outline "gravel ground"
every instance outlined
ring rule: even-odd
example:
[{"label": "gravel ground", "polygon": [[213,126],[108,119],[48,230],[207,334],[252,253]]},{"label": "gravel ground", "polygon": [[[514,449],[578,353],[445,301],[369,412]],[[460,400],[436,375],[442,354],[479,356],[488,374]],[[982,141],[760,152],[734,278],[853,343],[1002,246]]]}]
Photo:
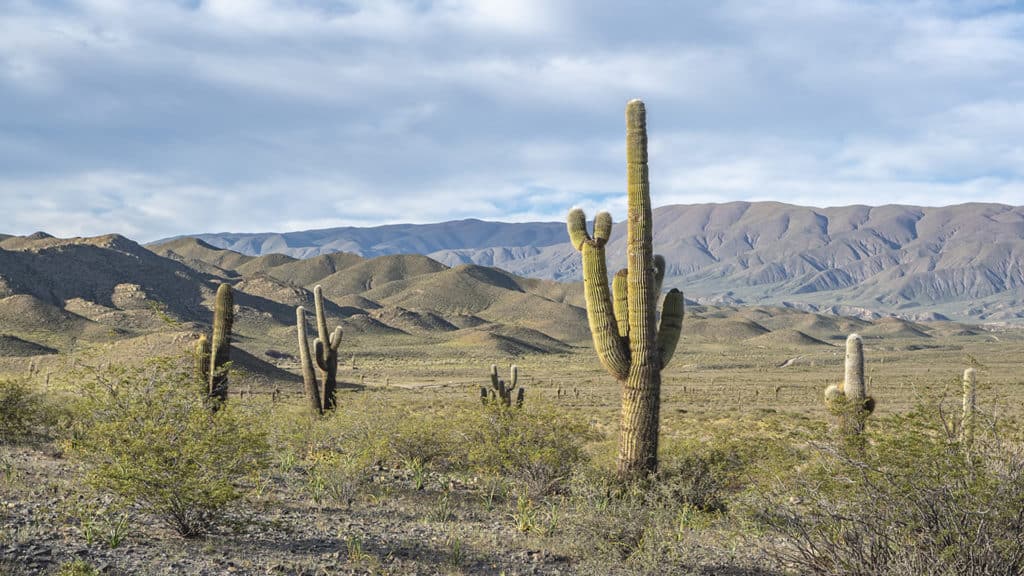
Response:
[{"label": "gravel ground", "polygon": [[[72,485],[79,471],[51,445],[0,448],[0,574],[54,574],[62,563],[83,559],[105,574],[148,575],[294,574],[299,575],[346,574],[574,574],[569,559],[535,545],[530,537],[517,532],[504,507],[485,513],[468,488],[455,484],[418,491],[410,489],[384,497],[361,496],[346,506],[316,505],[305,496],[286,493],[284,481],[265,489],[261,497],[248,500],[245,508],[232,513],[231,521],[204,538],[185,540],[152,518],[136,514],[122,542],[112,548],[109,542],[116,530],[102,524],[90,540],[80,519],[68,512],[78,506],[101,510],[105,502],[76,495]],[[376,481],[385,492],[389,483],[399,487],[405,483],[402,474],[382,470]]]}]

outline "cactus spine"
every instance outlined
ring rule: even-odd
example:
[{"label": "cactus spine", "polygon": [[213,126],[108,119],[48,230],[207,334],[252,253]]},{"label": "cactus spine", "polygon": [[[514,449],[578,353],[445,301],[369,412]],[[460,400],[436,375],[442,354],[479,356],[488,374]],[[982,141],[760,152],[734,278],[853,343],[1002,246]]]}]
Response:
[{"label": "cactus spine", "polygon": [[[306,334],[305,309],[301,306],[296,309],[296,323],[301,365],[306,396],[314,413],[321,415],[327,410],[333,410],[336,406],[336,399],[338,350],[342,336],[342,330],[339,325],[333,332],[328,333],[322,287],[318,284],[314,289],[315,315],[318,335],[314,340],[313,354],[311,354]],[[320,372],[319,382],[314,367],[314,361]]]},{"label": "cactus spine", "polygon": [[962,413],[960,435],[960,442],[969,447],[973,442],[975,427],[976,380],[976,370],[973,368],[968,368],[964,370],[963,379],[963,396]]},{"label": "cactus spine", "polygon": [[845,434],[858,435],[863,432],[866,419],[873,411],[875,407],[875,400],[866,394],[866,387],[864,377],[863,339],[857,334],[850,334],[846,342],[845,367],[844,380],[842,386],[830,385],[825,392],[825,399],[827,407],[840,418],[840,426]]},{"label": "cactus spine", "polygon": [[498,378],[498,370],[496,365],[492,365],[490,374],[492,391],[485,387],[481,387],[481,400],[485,405],[490,399],[499,402],[506,407],[511,407],[513,392],[516,391],[515,407],[521,408],[524,401],[525,389],[520,387],[517,390],[518,382],[518,369],[516,365],[512,365],[510,369],[510,379],[508,383]]},{"label": "cactus spine", "polygon": [[587,231],[585,213],[577,208],[568,214],[568,232],[572,243],[582,254],[585,296],[591,333],[600,362],[622,385],[622,396],[618,464],[619,475],[627,476],[657,470],[661,372],[673,355],[681,332],[684,309],[682,293],[673,288],[665,297],[660,327],[656,326],[656,305],[665,271],[664,259],[653,254],[652,213],[649,189],[647,155],[646,112],[643,101],[633,99],[626,106],[626,140],[628,203],[627,268],[618,272],[612,282],[612,295],[609,291],[605,247],[611,233],[612,221],[608,212],[597,213],[592,237]]},{"label": "cactus spine", "polygon": [[216,294],[212,335],[209,339],[202,333],[196,345],[196,376],[198,381],[202,382],[207,397],[221,402],[226,401],[228,394],[228,371],[227,366],[230,361],[231,334],[233,323],[233,293],[230,285],[223,283],[219,286]]}]

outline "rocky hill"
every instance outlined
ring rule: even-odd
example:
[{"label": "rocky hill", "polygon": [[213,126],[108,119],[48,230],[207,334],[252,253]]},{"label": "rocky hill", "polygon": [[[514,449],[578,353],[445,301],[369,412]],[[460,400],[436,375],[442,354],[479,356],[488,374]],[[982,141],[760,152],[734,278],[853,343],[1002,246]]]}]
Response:
[{"label": "rocky hill", "polygon": [[[854,206],[818,209],[771,202],[735,202],[731,203],[665,206],[654,210],[656,251],[664,255],[669,263],[667,285],[676,286],[698,301],[719,304],[773,304],[817,311],[873,317],[895,313],[916,320],[949,318],[976,321],[1016,321],[1024,319],[1024,207],[977,203],[943,207],[890,205],[878,207]],[[521,276],[576,282],[580,273],[579,256],[567,242],[563,223],[491,223],[472,220],[429,225],[349,228],[278,234],[210,234],[199,237],[207,244],[257,256],[275,252],[301,257],[341,250],[365,256],[404,253],[420,253],[448,266],[464,264],[495,266]],[[612,268],[624,265],[624,225],[615,228],[609,250]]]}]

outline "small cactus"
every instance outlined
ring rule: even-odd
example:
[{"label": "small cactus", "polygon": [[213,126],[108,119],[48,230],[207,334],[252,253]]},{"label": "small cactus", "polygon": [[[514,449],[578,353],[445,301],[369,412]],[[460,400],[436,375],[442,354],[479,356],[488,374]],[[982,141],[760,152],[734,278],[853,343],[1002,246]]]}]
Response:
[{"label": "small cactus", "polygon": [[[326,315],[321,285],[314,287],[314,303],[318,336],[314,340],[314,349],[311,355],[306,334],[305,309],[300,305],[296,310],[296,323],[301,365],[305,392],[313,412],[319,415],[336,407],[336,401],[338,349],[342,336],[342,328],[338,326],[329,334],[326,319]],[[319,382],[314,369],[314,362],[320,373]]]},{"label": "small cactus", "polygon": [[964,371],[963,378],[963,395],[962,414],[960,432],[960,442],[966,446],[970,446],[973,442],[975,427],[976,380],[976,370],[973,368],[968,368]]},{"label": "small cactus", "polygon": [[518,369],[516,365],[512,365],[510,369],[510,379],[508,383],[498,377],[497,365],[491,365],[491,391],[486,387],[480,387],[481,401],[485,405],[490,401],[500,402],[504,407],[512,407],[512,402],[513,392],[516,391],[515,407],[521,408],[524,401],[525,389],[520,387],[517,390],[518,382]]},{"label": "small cactus", "polygon": [[875,407],[875,400],[866,394],[866,387],[864,377],[864,366],[863,343],[862,338],[857,334],[850,334],[846,342],[845,371],[844,380],[841,386],[831,385],[826,388],[824,396],[826,404],[830,411],[837,415],[840,420],[840,427],[845,434],[852,435],[858,435],[863,432],[866,419],[873,411]]},{"label": "small cactus", "polygon": [[208,398],[223,402],[227,400],[228,392],[228,366],[230,359],[231,336],[233,324],[233,294],[230,285],[223,283],[219,287],[216,295],[212,336],[208,339],[205,334],[201,335],[196,345],[196,379],[201,382]]}]

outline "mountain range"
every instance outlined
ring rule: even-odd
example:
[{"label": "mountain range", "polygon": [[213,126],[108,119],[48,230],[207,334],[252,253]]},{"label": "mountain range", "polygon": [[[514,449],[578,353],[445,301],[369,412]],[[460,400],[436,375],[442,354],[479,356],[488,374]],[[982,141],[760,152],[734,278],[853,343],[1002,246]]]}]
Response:
[{"label": "mountain range", "polygon": [[[730,203],[663,206],[654,210],[654,250],[665,256],[668,265],[666,285],[681,288],[690,298],[702,303],[774,305],[864,317],[897,315],[916,320],[949,319],[976,321],[1015,321],[1024,318],[1024,207],[975,203],[943,207],[897,205],[814,208],[771,202],[734,202]],[[254,234],[202,234],[195,237],[209,245],[252,256],[278,254],[301,258],[344,252],[363,257],[419,253],[448,266],[467,264],[497,267],[521,276],[562,281],[580,281],[580,259],[567,239],[564,224],[556,222],[506,223],[465,220],[435,224],[337,228],[299,232]],[[608,248],[610,269],[621,267],[625,261],[625,225],[616,225]]]},{"label": "mountain range", "polygon": [[[233,285],[235,297],[234,364],[265,382],[296,381],[296,306],[312,307],[312,288],[323,287],[329,324],[343,327],[346,352],[386,363],[388,357],[414,358],[425,353],[456,356],[486,365],[500,359],[532,354],[568,353],[590,344],[581,283],[524,277],[496,267],[459,263],[451,266],[421,254],[394,254],[366,257],[349,252],[333,252],[301,259],[278,253],[255,256],[216,247],[198,238],[181,238],[144,246],[116,234],[87,238],[60,238],[40,232],[29,236],[0,236],[0,373],[24,371],[27,361],[37,368],[66,375],[83,354],[107,362],[136,362],[145,357],[188,352],[200,333],[209,331],[214,293],[221,282]],[[987,337],[973,327],[952,322],[924,323],[866,312],[856,317],[810,312],[799,306],[751,306],[723,302],[701,305],[689,299],[683,338],[687,346],[738,344],[753,346],[787,357],[800,357],[810,349],[829,350],[854,330],[869,338]],[[500,237],[518,239],[530,237],[518,227],[505,225]],[[474,223],[475,233],[498,238],[481,223]],[[457,238],[459,226],[449,225],[448,239]],[[761,238],[749,243],[766,248]]]}]

